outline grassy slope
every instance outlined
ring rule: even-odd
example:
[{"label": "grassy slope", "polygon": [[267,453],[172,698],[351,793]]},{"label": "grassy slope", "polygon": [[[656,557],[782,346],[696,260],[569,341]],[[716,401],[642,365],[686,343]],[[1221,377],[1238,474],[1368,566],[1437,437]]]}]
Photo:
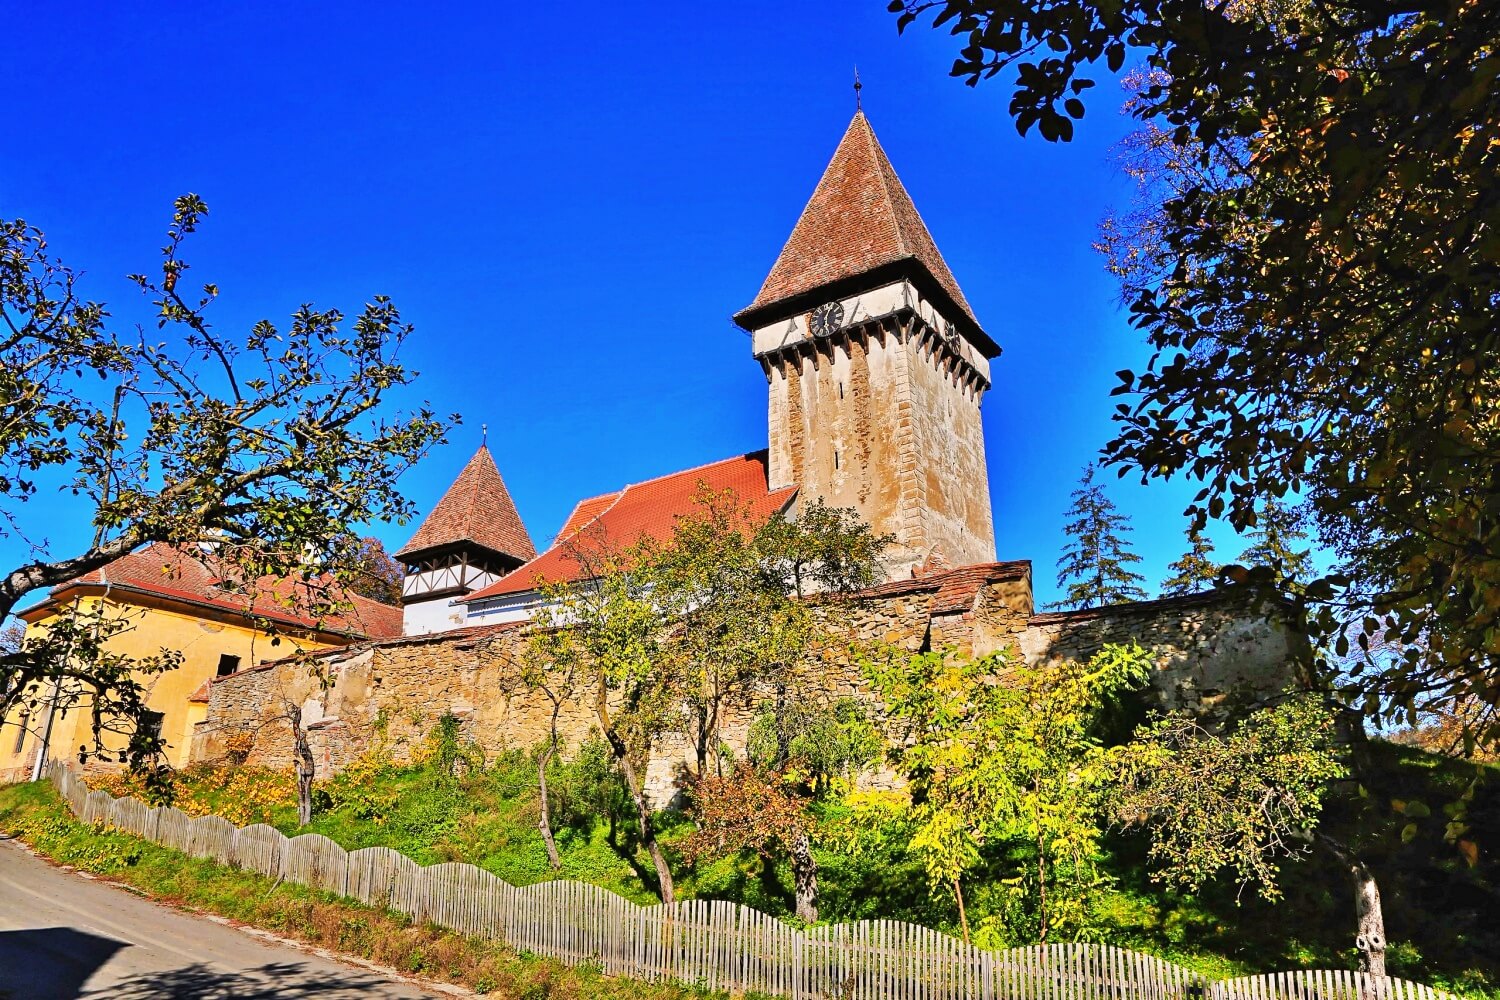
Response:
[{"label": "grassy slope", "polygon": [[[1372,748],[1384,798],[1424,799],[1438,815],[1420,824],[1416,839],[1402,843],[1399,820],[1346,790],[1330,801],[1324,820],[1328,832],[1357,844],[1382,885],[1393,974],[1500,998],[1500,871],[1493,850],[1500,833],[1500,768],[1493,768],[1470,813],[1478,842],[1488,850],[1473,869],[1442,838],[1441,804],[1456,797],[1473,769],[1414,749],[1377,742]],[[1281,876],[1285,898],[1274,905],[1219,884],[1192,895],[1166,891],[1150,882],[1141,837],[1111,837],[1109,866],[1118,883],[1098,899],[1096,938],[1161,955],[1216,977],[1302,967],[1354,967],[1352,893],[1345,873],[1324,853],[1285,863]],[[381,770],[365,775],[355,796],[344,795],[308,827],[352,849],[376,845],[391,846],[424,864],[460,860],[480,865],[516,885],[553,879],[537,828],[534,774],[520,755],[511,755],[449,788],[422,770]],[[827,920],[893,917],[957,932],[957,917],[948,899],[929,896],[920,868],[894,848],[887,856],[857,860],[819,851],[822,917]],[[556,828],[565,877],[590,882],[645,904],[656,900],[649,861],[635,846],[626,820],[612,839],[606,824],[581,816]],[[789,872],[745,856],[678,872],[681,894],[733,899],[785,917],[792,909]],[[972,920],[995,907],[995,884],[1006,871],[1000,863],[969,888]],[[290,835],[297,833],[293,808],[283,805],[270,813],[274,824]],[[663,824],[668,845],[688,827],[668,814]]]},{"label": "grassy slope", "polygon": [[214,913],[335,951],[353,955],[433,979],[455,983],[498,996],[534,1000],[542,998],[618,998],[622,1000],[686,1000],[711,994],[685,987],[609,979],[588,968],[571,968],[550,960],[518,955],[495,943],[466,937],[428,925],[414,925],[400,915],[358,904],[321,892],[226,868],[119,833],[98,833],[73,819],[49,785],[40,783],[0,788],[0,829],[15,833],[41,853],[61,863],[130,884],[159,899]]}]

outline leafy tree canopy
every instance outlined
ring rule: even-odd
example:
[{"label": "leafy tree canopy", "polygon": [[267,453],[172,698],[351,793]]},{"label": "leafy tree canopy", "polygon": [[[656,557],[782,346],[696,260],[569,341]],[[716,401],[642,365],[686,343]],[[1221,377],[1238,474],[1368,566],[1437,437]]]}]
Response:
[{"label": "leafy tree canopy", "polygon": [[1069,661],[1029,666],[1006,652],[974,660],[936,652],[866,661],[864,672],[885,703],[895,730],[889,756],[909,783],[908,798],[894,807],[913,825],[909,848],[921,858],[933,890],[953,890],[963,916],[961,880],[979,862],[981,849],[989,842],[1017,841],[1024,846],[1022,871],[1006,885],[1018,899],[1008,927],[988,929],[1002,939],[1047,940],[1052,933],[1076,931],[1086,918],[1088,893],[1104,880],[1097,846],[1106,822],[1113,771],[1110,753],[1097,735],[1099,714],[1111,697],[1144,684],[1152,666],[1148,652],[1134,646],[1108,646],[1087,663]]},{"label": "leafy tree canopy", "polygon": [[[728,794],[739,804],[755,801],[750,776],[727,774],[721,733],[725,708],[768,688],[796,693],[796,669],[826,637],[825,622],[815,612],[806,589],[848,591],[867,585],[877,573],[877,558],[889,539],[872,533],[852,512],[812,503],[794,518],[755,519],[733,491],[716,492],[703,488],[692,512],[679,518],[669,539],[642,538],[626,546],[585,533],[568,543],[581,579],[541,586],[542,602],[526,658],[529,682],[545,691],[571,690],[584,678],[591,679],[595,715],[633,800],[642,839],[656,867],[664,902],[672,899],[671,873],[654,834],[640,766],[658,740],[674,730],[683,734],[694,751],[694,769],[685,777],[705,795]],[[730,805],[699,803],[726,823]],[[796,840],[795,850],[806,855],[806,837]]]},{"label": "leafy tree canopy", "polygon": [[[302,614],[317,618],[336,609],[356,572],[347,544],[351,524],[375,520],[405,521],[413,508],[394,486],[400,474],[443,438],[449,425],[425,405],[399,412],[387,405],[414,377],[396,358],[411,330],[387,298],[376,296],[344,331],[344,314],[300,305],[283,328],[262,320],[241,337],[220,333],[206,319],[219,291],[213,283],[189,290],[182,247],[208,211],[200,198],[178,198],[157,277],[132,276],[157,310],[154,337],[118,329],[105,305],[83,298],[77,274],[53,255],[41,231],[21,220],[0,221],[0,496],[0,531],[30,546],[30,558],[0,573],[0,619],[26,598],[94,570],[150,542],[212,547],[216,563],[233,579],[292,578]],[[56,640],[39,640],[0,658],[0,716],[23,703],[36,704],[44,688],[61,709],[85,696],[129,715],[145,704],[127,666],[105,652],[100,628],[53,627],[67,654],[57,658]],[[79,498],[94,532],[90,544],[59,552],[27,528],[30,505],[59,480],[65,492]],[[153,752],[145,738],[132,744],[132,752]]]},{"label": "leafy tree canopy", "polygon": [[387,553],[382,542],[373,536],[360,537],[351,534],[343,541],[349,550],[346,554],[350,574],[349,591],[394,607],[400,604],[405,571],[401,565]]},{"label": "leafy tree canopy", "polygon": [[1122,792],[1116,807],[1122,819],[1151,824],[1153,879],[1195,890],[1220,871],[1229,869],[1241,887],[1251,886],[1268,900],[1279,897],[1277,857],[1292,857],[1308,851],[1329,783],[1349,773],[1337,759],[1332,714],[1314,698],[1303,696],[1253,713],[1227,734],[1213,733],[1186,715],[1174,714],[1147,725],[1119,755]]},{"label": "leafy tree canopy", "polygon": [[1134,261],[1120,270],[1134,319],[1155,351],[1144,371],[1121,371],[1119,429],[1108,459],[1147,478],[1186,474],[1204,484],[1191,509],[1197,520],[1224,515],[1240,530],[1251,526],[1266,499],[1305,496],[1320,541],[1340,558],[1340,574],[1309,589],[1323,636],[1386,634],[1401,645],[1398,655],[1370,660],[1356,682],[1365,709],[1385,718],[1500,698],[1500,228],[1500,86],[1500,4],[1445,0],[1235,0],[895,0],[902,29],[928,13],[962,40],[953,73],[971,84],[1014,70],[1011,112],[1022,133],[1035,126],[1046,139],[1068,140],[1098,70],[1117,72],[1135,60],[1130,112],[1157,133],[1149,209],[1116,245]]}]

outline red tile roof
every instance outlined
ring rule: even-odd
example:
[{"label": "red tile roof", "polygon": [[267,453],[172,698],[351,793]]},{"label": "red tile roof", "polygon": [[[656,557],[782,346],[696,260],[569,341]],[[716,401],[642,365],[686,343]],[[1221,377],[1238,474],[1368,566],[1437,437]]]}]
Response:
[{"label": "red tile roof", "polygon": [[46,607],[68,590],[81,585],[99,587],[107,585],[117,592],[141,594],[241,616],[263,618],[278,624],[358,637],[386,637],[402,635],[402,610],[355,594],[344,595],[350,610],[316,620],[301,609],[310,602],[309,585],[292,579],[264,577],[251,586],[236,589],[221,586],[225,578],[210,552],[190,550],[155,542],[117,559],[102,568],[55,587],[48,602],[29,608],[27,613]]},{"label": "red tile roof", "polygon": [[470,544],[523,562],[536,556],[535,549],[487,447],[481,446],[412,537],[396,555],[397,559],[410,559],[429,551],[449,545]]},{"label": "red tile roof", "polygon": [[933,615],[949,614],[972,610],[975,596],[985,585],[1005,580],[1018,579],[1029,576],[1032,567],[1029,560],[1008,561],[973,564],[909,579],[898,580],[876,585],[842,599],[879,598],[925,593],[932,594],[929,611]]},{"label": "red tile roof", "polygon": [[592,521],[619,498],[620,492],[613,492],[579,501],[558,533],[557,539],[566,539]]},{"label": "red tile roof", "polygon": [[448,630],[410,636],[400,635],[378,638],[344,647],[301,652],[272,660],[264,660],[233,673],[211,679],[205,686],[231,680],[249,673],[271,669],[281,664],[311,659],[335,662],[345,662],[373,649],[386,649],[440,643],[455,643],[458,649],[467,650],[502,633],[529,626],[530,622],[524,620],[473,626],[466,626]]},{"label": "red tile roof", "polygon": [[919,263],[976,329],[978,324],[967,301],[862,112],[856,113],[754,302],[735,317],[737,321],[785,301],[845,279],[904,261]]},{"label": "red tile roof", "polygon": [[531,591],[541,582],[564,582],[580,579],[585,572],[573,553],[586,538],[588,546],[611,546],[628,547],[644,537],[659,540],[670,538],[678,518],[697,510],[696,498],[700,484],[713,491],[733,490],[755,520],[763,521],[784,510],[795,496],[796,487],[768,490],[767,454],[764,450],[628,486],[621,491],[583,501],[577,506],[551,548],[493,584],[463,599],[466,604]]}]

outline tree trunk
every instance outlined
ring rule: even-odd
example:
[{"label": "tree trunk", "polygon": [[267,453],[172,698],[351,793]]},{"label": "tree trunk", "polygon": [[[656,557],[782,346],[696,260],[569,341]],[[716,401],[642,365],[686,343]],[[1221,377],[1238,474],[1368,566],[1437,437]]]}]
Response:
[{"label": "tree trunk", "polygon": [[546,768],[556,752],[555,740],[541,753],[538,765],[539,809],[538,827],[543,838],[550,866],[555,872],[560,870],[561,863],[550,822],[550,812]]},{"label": "tree trunk", "polygon": [[818,920],[817,899],[818,886],[816,861],[812,854],[810,840],[805,832],[797,836],[791,846],[791,860],[794,879],[796,916],[810,925]]},{"label": "tree trunk", "polygon": [[1319,834],[1319,839],[1348,870],[1354,892],[1356,927],[1355,945],[1360,955],[1360,971],[1379,976],[1386,976],[1386,939],[1378,884],[1367,866],[1345,845],[1324,834]]},{"label": "tree trunk", "polygon": [[698,710],[698,717],[695,721],[694,747],[696,771],[696,779],[701,780],[706,776],[708,755],[709,727],[706,707]]},{"label": "tree trunk", "polygon": [[649,806],[646,800],[643,786],[629,757],[628,748],[623,739],[612,725],[606,701],[606,687],[601,676],[596,686],[596,714],[636,810],[642,842],[651,858],[658,877],[662,903],[670,905],[676,900],[671,872],[655,835]]},{"label": "tree trunk", "polygon": [[1047,909],[1047,866],[1045,837],[1038,836],[1037,840],[1038,860],[1038,904],[1039,926],[1039,944],[1046,944],[1049,930],[1049,925]]},{"label": "tree trunk", "polygon": [[315,762],[302,721],[302,715],[300,707],[292,705],[288,713],[292,728],[294,743],[295,768],[298,788],[298,826],[306,826],[312,819],[312,789],[315,770]]},{"label": "tree trunk", "polygon": [[658,877],[662,903],[671,905],[675,900],[673,878],[655,834],[650,811],[641,782],[627,756],[617,752],[616,758],[635,807],[643,845],[648,850]]},{"label": "tree trunk", "polygon": [[970,928],[967,920],[966,909],[959,879],[954,877],[952,885],[959,913],[964,942],[967,946],[970,942]]}]

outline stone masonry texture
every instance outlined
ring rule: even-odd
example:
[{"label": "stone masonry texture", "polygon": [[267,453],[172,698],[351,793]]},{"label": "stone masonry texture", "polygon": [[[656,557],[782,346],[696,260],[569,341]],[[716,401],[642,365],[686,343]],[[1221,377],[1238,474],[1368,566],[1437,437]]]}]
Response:
[{"label": "stone masonry texture", "polygon": [[[1213,725],[1300,681],[1308,660],[1288,606],[1247,588],[1232,587],[1184,598],[1124,605],[1092,611],[1035,615],[1032,606],[1029,563],[986,563],[875,587],[859,596],[818,604],[828,623],[828,642],[810,660],[801,681],[804,695],[828,702],[844,697],[862,698],[880,713],[860,674],[857,650],[884,644],[911,651],[950,648],[962,655],[980,656],[1007,648],[1032,663],[1088,658],[1105,643],[1135,641],[1153,651],[1157,668],[1149,694],[1159,708],[1189,710]],[[533,748],[547,737],[552,704],[524,682],[519,665],[529,625],[518,623],[370,643],[321,655],[313,662],[290,660],[267,663],[214,682],[205,720],[197,725],[191,755],[197,761],[225,757],[228,738],[240,732],[254,737],[248,762],[290,768],[292,748],[286,706],[301,707],[321,774],[331,774],[380,742],[399,760],[418,746],[440,717],[450,712],[461,720],[463,733],[488,751]],[[648,788],[658,804],[671,799],[680,766],[692,756],[686,738],[666,738],[655,748],[647,768]],[[582,690],[562,708],[559,733],[572,747],[590,737],[596,725],[592,690]],[[726,743],[739,753],[764,691],[734,707],[723,729]]]}]

